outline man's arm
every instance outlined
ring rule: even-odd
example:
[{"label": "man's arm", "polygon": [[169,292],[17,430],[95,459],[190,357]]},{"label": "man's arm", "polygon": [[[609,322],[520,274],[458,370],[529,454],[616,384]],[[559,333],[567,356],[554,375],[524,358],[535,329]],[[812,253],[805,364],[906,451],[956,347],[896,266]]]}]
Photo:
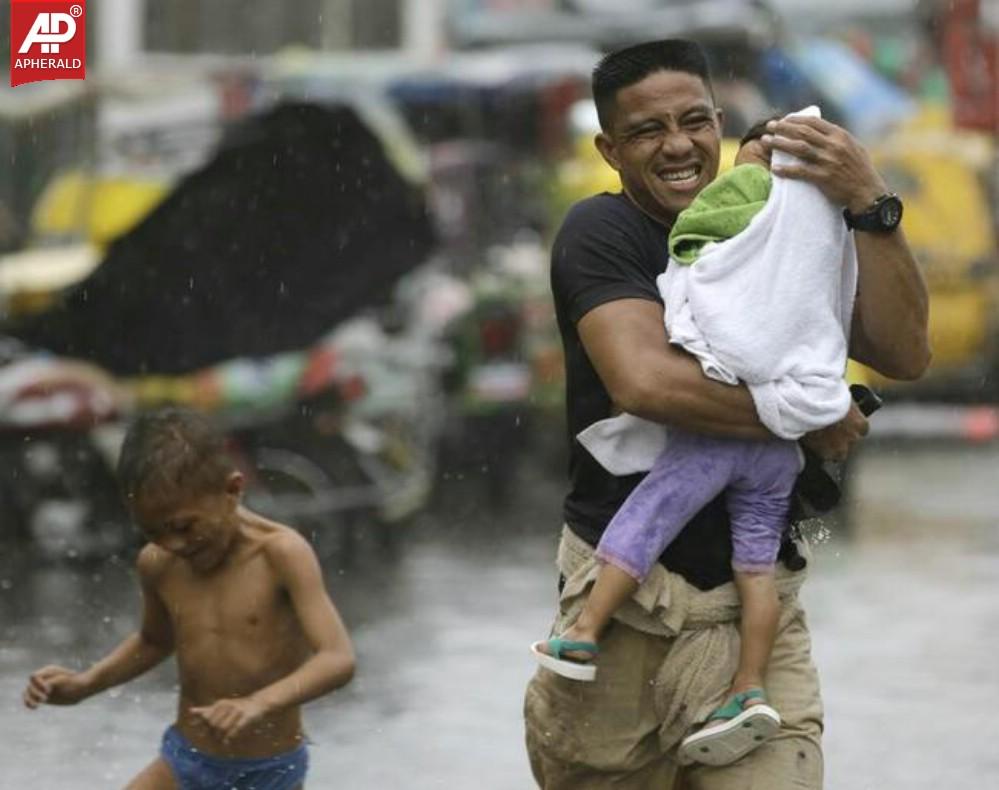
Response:
[{"label": "man's arm", "polygon": [[[678,426],[694,432],[745,439],[769,439],[774,437],[760,422],[751,396],[744,385],[732,386],[707,379],[695,358],[668,343],[662,318],[662,308],[657,302],[641,299],[622,299],[605,303],[586,313],[577,325],[577,331],[589,358],[614,403],[625,411],[650,420]],[[869,432],[868,422],[854,403],[844,419],[824,429],[806,435],[802,441],[823,459],[841,461],[847,457],[853,445]]]},{"label": "man's arm", "polygon": [[928,335],[928,296],[922,276],[900,228],[889,234],[855,233],[859,265],[858,293],[851,331],[851,357],[888,377],[901,380],[916,380],[925,372],[931,357]]},{"label": "man's arm", "polygon": [[156,579],[166,560],[165,552],[151,545],[141,551],[137,563],[143,595],[143,619],[140,631],[129,636],[105,657],[83,672],[77,672],[58,666],[47,666],[32,674],[23,698],[27,707],[34,708],[41,704],[71,705],[109,688],[123,684],[146,672],[160,663],[174,651],[172,628],[167,610],[156,590]]},{"label": "man's arm", "polygon": [[586,313],[578,322],[577,329],[586,353],[614,403],[625,411],[650,420],[678,426],[695,432],[749,439],[764,439],[773,437],[759,421],[751,396],[745,386],[730,386],[705,377],[698,362],[691,356],[668,342],[663,322],[662,307],[658,302],[642,299],[621,299],[604,303]]},{"label": "man's arm", "polygon": [[346,684],[353,676],[355,664],[353,648],[345,627],[326,591],[318,561],[312,549],[303,537],[290,530],[278,537],[268,546],[267,553],[281,584],[286,588],[305,636],[314,652],[297,670],[247,697],[221,700],[209,706],[191,708],[191,712],[199,715],[227,740],[236,736],[249,725],[270,713],[307,702]]},{"label": "man's arm", "polygon": [[[928,339],[928,295],[923,277],[901,230],[888,233],[855,232],[859,266],[858,295],[851,330],[850,352],[853,358],[892,378],[908,380],[916,379],[925,372],[931,357]],[[775,174],[809,181],[821,189],[831,201],[856,213],[862,212],[887,190],[884,180],[874,167],[866,150],[845,130],[820,118],[799,117],[768,123],[769,133],[761,141],[770,148],[792,153],[802,160],[802,164],[772,167]]]}]

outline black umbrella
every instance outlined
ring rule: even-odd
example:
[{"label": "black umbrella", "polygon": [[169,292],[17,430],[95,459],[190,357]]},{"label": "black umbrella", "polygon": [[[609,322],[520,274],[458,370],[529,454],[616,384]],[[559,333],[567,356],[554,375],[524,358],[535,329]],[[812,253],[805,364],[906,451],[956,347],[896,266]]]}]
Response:
[{"label": "black umbrella", "polygon": [[422,194],[393,168],[380,143],[351,108],[284,103],[233,128],[211,161],[181,181],[169,197],[138,226],[115,242],[95,273],[73,289],[59,306],[8,330],[27,343],[64,355],[92,360],[118,374],[185,372],[236,356],[261,356],[304,347],[359,309],[385,299],[400,276],[424,261],[434,241]]}]

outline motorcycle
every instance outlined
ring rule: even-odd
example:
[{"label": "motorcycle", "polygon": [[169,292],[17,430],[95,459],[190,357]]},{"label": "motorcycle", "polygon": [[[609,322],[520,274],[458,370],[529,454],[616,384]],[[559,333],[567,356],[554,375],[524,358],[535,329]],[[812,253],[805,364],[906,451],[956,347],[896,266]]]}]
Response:
[{"label": "motorcycle", "polygon": [[322,559],[337,555],[350,558],[360,537],[370,533],[380,548],[392,548],[402,525],[428,503],[436,477],[439,438],[444,417],[440,388],[440,369],[445,363],[444,350],[433,337],[410,328],[393,334],[387,333],[377,320],[365,316],[346,323],[329,339],[327,350],[333,350],[330,384],[307,389],[280,418],[263,424],[258,420],[246,427],[232,426],[229,431],[237,458],[242,458],[248,476],[247,504],[254,509],[295,526],[310,538]]},{"label": "motorcycle", "polygon": [[122,393],[112,378],[85,363],[26,356],[11,360],[0,369],[0,541],[15,545],[31,545],[42,557],[81,559],[109,556],[124,549],[131,541],[114,477],[112,461],[120,435]]}]

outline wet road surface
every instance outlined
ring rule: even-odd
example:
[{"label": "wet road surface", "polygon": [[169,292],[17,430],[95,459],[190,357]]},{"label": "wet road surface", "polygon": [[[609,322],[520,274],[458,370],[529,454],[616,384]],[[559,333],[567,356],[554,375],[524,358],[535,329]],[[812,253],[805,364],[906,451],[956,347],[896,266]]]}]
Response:
[{"label": "wet road surface", "polygon": [[[977,450],[942,446],[869,449],[858,461],[852,534],[816,527],[815,563],[805,594],[827,710],[826,786],[834,790],[999,787],[999,728],[992,713],[999,709],[999,583],[999,446]],[[555,600],[553,562],[561,485],[525,469],[522,496],[506,516],[490,517],[477,510],[475,496],[450,497],[435,513],[412,525],[393,553],[363,540],[350,567],[327,563],[327,582],[359,649],[359,672],[351,686],[306,708],[312,741],[311,788],[475,788],[515,790],[533,787],[522,743],[521,699],[533,668],[526,645],[546,632]],[[28,671],[47,662],[83,667],[126,634],[135,624],[137,601],[131,569],[123,566],[25,568],[8,554],[0,560],[0,788],[118,788],[153,758],[163,729],[173,716],[173,671],[169,663],[127,686],[71,708],[47,708],[29,714],[18,700]]]}]

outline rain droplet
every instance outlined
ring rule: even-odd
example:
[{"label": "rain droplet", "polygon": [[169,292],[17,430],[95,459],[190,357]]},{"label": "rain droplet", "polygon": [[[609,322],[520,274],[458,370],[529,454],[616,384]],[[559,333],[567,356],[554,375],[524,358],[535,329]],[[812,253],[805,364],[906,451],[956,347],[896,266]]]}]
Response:
[{"label": "rain droplet", "polygon": [[13,582],[9,579],[0,580],[0,589],[5,590],[10,590],[13,586]]}]

